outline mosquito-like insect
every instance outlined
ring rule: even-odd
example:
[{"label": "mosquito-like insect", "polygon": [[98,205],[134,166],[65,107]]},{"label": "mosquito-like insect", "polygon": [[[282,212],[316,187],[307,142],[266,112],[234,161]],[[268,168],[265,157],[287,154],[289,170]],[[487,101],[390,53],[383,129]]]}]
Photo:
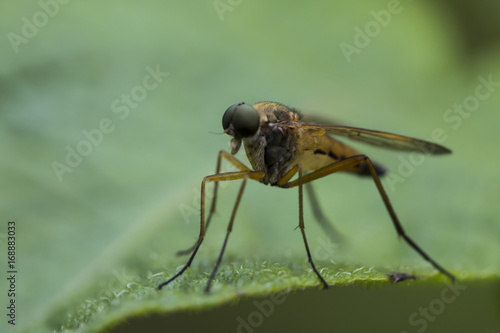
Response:
[{"label": "mosquito-like insect", "polygon": [[[301,121],[301,117],[297,111],[275,102],[261,102],[252,106],[244,103],[235,104],[227,109],[223,116],[222,123],[225,133],[233,137],[230,142],[231,154],[224,151],[219,152],[217,160],[216,173],[205,177],[201,184],[201,211],[200,232],[198,240],[190,249],[178,252],[178,255],[192,254],[183,268],[172,277],[158,286],[159,290],[182,275],[191,264],[202,243],[216,206],[218,182],[243,179],[234,205],[221,251],[206,285],[205,292],[209,292],[214,278],[222,259],[245,186],[248,179],[256,180],[264,184],[284,188],[298,187],[299,203],[299,224],[309,263],[326,290],[329,286],[317,269],[312,259],[306,236],[303,215],[303,186],[315,180],[339,171],[345,171],[372,177],[399,236],[403,239],[426,260],[440,272],[455,282],[455,277],[424,252],[405,232],[378,177],[386,173],[384,168],[372,162],[369,157],[327,135],[331,134],[345,137],[381,147],[405,151],[417,151],[429,154],[449,154],[450,150],[440,145],[426,141],[396,134],[354,127],[319,124],[306,124]],[[208,216],[205,220],[205,184],[214,181],[213,199]],[[239,151],[242,141],[252,169],[232,156]],[[222,157],[234,165],[240,171],[220,173]],[[298,173],[296,180],[290,180]]]}]

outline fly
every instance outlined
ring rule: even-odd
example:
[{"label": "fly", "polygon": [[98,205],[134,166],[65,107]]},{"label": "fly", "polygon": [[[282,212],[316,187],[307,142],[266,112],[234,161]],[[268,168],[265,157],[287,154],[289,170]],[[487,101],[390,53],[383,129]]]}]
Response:
[{"label": "fly", "polygon": [[[222,122],[224,133],[232,137],[230,142],[231,154],[225,151],[220,151],[217,158],[216,173],[205,177],[201,184],[201,206],[200,233],[197,241],[190,249],[178,252],[178,255],[191,254],[183,268],[172,277],[158,286],[159,290],[181,276],[191,264],[203,241],[212,216],[215,211],[218,187],[218,182],[223,181],[242,180],[230,218],[222,248],[205,288],[205,292],[209,292],[222,259],[241,199],[248,179],[255,180],[267,185],[283,188],[298,188],[299,204],[299,224],[309,263],[320,281],[324,289],[329,288],[328,284],[318,271],[312,259],[305,231],[303,212],[303,187],[306,186],[311,192],[310,182],[340,171],[348,172],[371,177],[375,184],[397,232],[405,241],[438,271],[455,281],[455,277],[435,261],[406,234],[392,206],[379,178],[386,172],[385,168],[371,161],[369,157],[330,136],[335,135],[386,148],[404,151],[419,151],[435,155],[452,153],[449,149],[434,143],[406,136],[385,132],[353,127],[324,124],[305,124],[298,112],[281,104],[273,102],[261,102],[252,106],[244,103],[235,104],[228,108],[223,116]],[[214,181],[213,200],[207,219],[205,215],[205,184]],[[238,152],[243,143],[251,168],[232,156]],[[224,158],[240,171],[220,173],[221,161]],[[312,191],[310,196],[315,210],[319,210]],[[315,215],[322,217],[321,212]]]}]

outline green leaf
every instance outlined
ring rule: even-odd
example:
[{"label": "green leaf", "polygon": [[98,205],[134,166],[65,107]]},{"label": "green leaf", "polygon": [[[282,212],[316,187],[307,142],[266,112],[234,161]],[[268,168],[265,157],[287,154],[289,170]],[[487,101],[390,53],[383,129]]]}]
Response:
[{"label": "green leaf", "polygon": [[[347,60],[341,43],[356,44],[357,27],[364,31],[387,6],[387,2],[359,1],[354,5],[321,2],[305,3],[243,1],[221,16],[212,1],[168,3],[51,2],[51,10],[38,3],[9,5],[9,11],[0,11],[2,30],[7,32],[0,49],[0,150],[0,195],[3,245],[9,220],[16,220],[18,331],[101,331],[126,322],[131,318],[196,310],[204,313],[225,304],[236,309],[238,302],[285,292],[304,290],[304,296],[321,287],[307,260],[298,224],[297,191],[267,187],[255,182],[248,182],[211,295],[202,292],[221,248],[239,184],[231,182],[221,186],[217,212],[190,270],[159,293],[154,288],[181,268],[188,258],[175,256],[175,252],[193,245],[199,233],[200,182],[204,176],[214,173],[217,151],[228,148],[229,137],[221,134],[221,118],[226,107],[238,102],[276,101],[345,124],[429,139],[437,132],[453,155],[424,158],[352,144],[392,171],[382,181],[407,233],[432,257],[466,283],[498,283],[500,274],[499,225],[498,140],[500,67],[498,49],[484,46],[472,61],[463,53],[459,30],[432,3],[408,2],[362,47]],[[387,272],[403,272],[418,275],[417,281],[403,282],[410,287],[439,293],[446,280],[398,237],[372,181],[349,175],[333,175],[315,183],[320,205],[342,237],[335,243],[316,222],[308,204],[305,209],[306,230],[313,259],[326,280],[335,287],[333,295],[347,292],[345,286],[388,286]],[[452,111],[455,104],[472,103],[460,112]],[[26,39],[16,47],[12,33]],[[474,105],[477,88],[485,96]],[[0,286],[6,304],[6,279]],[[243,151],[237,157],[248,164]],[[493,84],[484,86],[491,76]]]}]

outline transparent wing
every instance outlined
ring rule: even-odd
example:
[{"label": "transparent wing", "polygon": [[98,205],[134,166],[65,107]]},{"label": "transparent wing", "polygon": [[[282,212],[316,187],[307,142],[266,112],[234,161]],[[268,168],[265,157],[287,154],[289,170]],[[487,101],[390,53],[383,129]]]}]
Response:
[{"label": "transparent wing", "polygon": [[407,151],[415,151],[427,154],[446,154],[451,153],[451,150],[443,146],[427,141],[406,136],[386,132],[346,126],[329,125],[319,124],[300,124],[300,128],[310,133],[310,135],[322,135],[326,133],[346,137],[350,139],[358,141],[384,148]]}]

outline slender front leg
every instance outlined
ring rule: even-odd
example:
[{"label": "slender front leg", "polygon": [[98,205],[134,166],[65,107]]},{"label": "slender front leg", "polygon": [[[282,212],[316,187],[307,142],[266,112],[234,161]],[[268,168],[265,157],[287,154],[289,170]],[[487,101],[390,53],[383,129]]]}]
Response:
[{"label": "slender front leg", "polygon": [[[221,150],[218,155],[215,174],[219,174],[221,167],[221,161],[223,157],[230,162],[230,163],[241,171],[250,171],[250,169],[237,159],[230,154],[225,151]],[[210,223],[214,212],[215,214],[218,189],[218,182],[215,182],[213,192],[212,201],[210,209],[206,223],[206,229],[208,229]],[[197,246],[197,242],[192,246],[185,250],[178,251],[176,254],[177,256],[186,255],[192,253]]]},{"label": "slender front leg", "polygon": [[237,209],[241,200],[248,176],[245,176],[242,183],[231,215],[223,245],[215,265],[207,283],[205,290],[205,294],[210,292],[211,284],[215,276],[222,259],[228,240],[229,234],[231,233]]},{"label": "slender front leg", "polygon": [[160,284],[156,289],[160,290],[183,274],[191,264],[205,236],[206,231],[205,216],[205,184],[208,182],[213,182],[235,180],[244,178],[248,178],[256,180],[260,180],[264,177],[264,173],[255,171],[241,171],[237,172],[232,172],[217,174],[205,177],[202,182],[201,186],[200,231],[199,238],[195,245],[194,250],[191,255],[188,261],[182,269],[170,279]]}]

